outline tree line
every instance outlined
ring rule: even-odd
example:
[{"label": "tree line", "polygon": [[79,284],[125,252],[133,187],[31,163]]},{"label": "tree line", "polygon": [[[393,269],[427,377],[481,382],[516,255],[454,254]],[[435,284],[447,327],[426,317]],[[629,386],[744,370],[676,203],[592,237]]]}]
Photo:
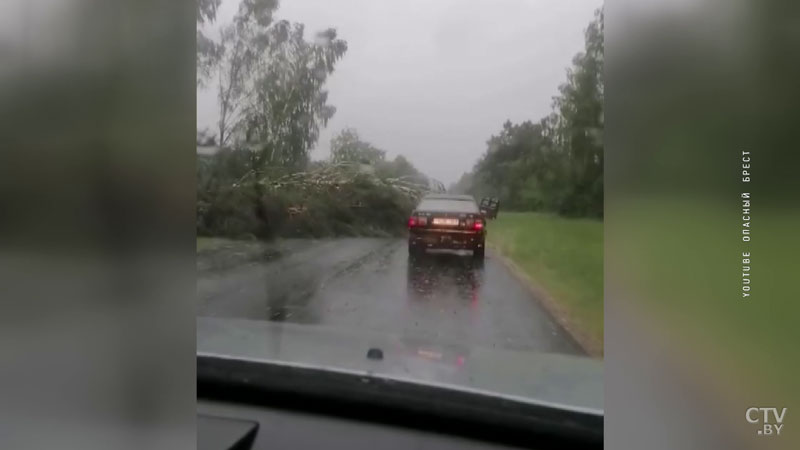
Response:
[{"label": "tree line", "polygon": [[464,174],[449,190],[459,193],[469,193],[478,197],[491,196],[499,198],[504,209],[531,211],[548,211],[570,216],[603,217],[603,146],[604,112],[603,108],[604,12],[602,8],[595,12],[594,18],[585,31],[585,50],[574,57],[571,66],[567,71],[567,81],[559,87],[559,94],[553,100],[552,113],[536,122],[528,121],[517,124],[506,121],[497,135],[493,135],[487,142],[487,150],[475,165],[472,171]]}]

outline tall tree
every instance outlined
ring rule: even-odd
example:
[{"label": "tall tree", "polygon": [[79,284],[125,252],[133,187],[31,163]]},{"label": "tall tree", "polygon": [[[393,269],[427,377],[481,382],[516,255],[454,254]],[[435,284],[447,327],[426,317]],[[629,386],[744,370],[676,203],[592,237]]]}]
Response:
[{"label": "tall tree", "polygon": [[[327,103],[328,92],[323,88],[328,76],[333,72],[336,62],[346,53],[347,43],[338,38],[334,28],[317,33],[313,41],[305,40],[304,25],[283,20],[273,23],[273,15],[278,0],[242,0],[232,23],[223,27],[219,42],[207,40],[205,60],[198,57],[198,81],[208,65],[216,75],[218,86],[217,96],[220,113],[217,130],[219,144],[223,146],[246,147],[254,151],[252,158],[253,171],[260,172],[269,164],[294,169],[303,167],[307,163],[309,150],[316,144],[320,130],[334,114],[335,108]],[[198,9],[198,23],[202,24],[214,17],[218,0],[203,0]]]},{"label": "tall tree", "polygon": [[218,69],[218,102],[220,113],[218,124],[218,133],[220,145],[228,145],[234,132],[241,127],[246,98],[253,88],[253,83],[256,75],[254,70],[261,58],[265,57],[265,53],[270,41],[270,26],[272,22],[272,14],[277,5],[276,0],[243,0],[232,23],[222,29],[220,45],[222,49]]},{"label": "tall tree", "polygon": [[[217,129],[218,142],[223,146],[229,145],[233,135],[241,126],[246,98],[252,90],[255,74],[254,70],[259,60],[265,57],[270,38],[270,28],[274,11],[277,7],[277,0],[242,0],[232,22],[222,27],[219,41],[212,41],[204,36],[198,27],[198,83],[204,83],[214,74],[217,82],[217,97],[220,114]],[[214,20],[217,0],[200,0],[210,5],[205,8],[212,12],[201,14],[202,8],[199,10],[198,23],[204,23],[209,13]]]},{"label": "tall tree", "polygon": [[569,160],[567,177],[570,187],[562,212],[584,215],[602,215],[603,203],[603,171],[604,155],[603,134],[604,124],[603,101],[604,88],[603,77],[604,53],[604,13],[601,9],[595,12],[595,17],[585,32],[585,52],[578,54],[573,60],[573,66],[568,72],[568,81],[560,87],[560,96],[555,99],[554,105],[557,115],[555,132],[560,146]]},{"label": "tall tree", "polygon": [[256,166],[277,165],[293,169],[302,168],[308,161],[308,154],[318,140],[320,127],[325,126],[335,112],[335,107],[328,104],[328,92],[323,88],[327,78],[334,70],[336,62],[346,53],[348,43],[338,38],[335,29],[328,29],[317,34],[313,42],[305,40],[303,25],[281,21],[274,24],[263,41],[265,45],[265,56],[257,61],[253,90],[244,113],[244,140],[258,148],[254,162]]},{"label": "tall tree", "polygon": [[197,69],[197,86],[203,86],[209,78],[211,73],[219,58],[221,49],[218,44],[213,41],[206,36],[201,29],[204,24],[209,23],[213,23],[216,19],[217,10],[222,0],[197,0],[197,15],[196,20],[197,24],[196,39]]},{"label": "tall tree", "polygon": [[604,13],[600,8],[585,31],[585,50],[574,57],[572,66],[567,71],[567,80],[559,89],[559,95],[553,99],[553,113],[536,123],[526,122],[517,125],[507,121],[500,133],[488,139],[486,152],[476,164],[472,174],[465,174],[454,188],[467,191],[477,196],[490,195],[499,197],[504,205],[516,209],[546,209],[569,215],[588,216],[603,216],[603,138],[604,118],[603,113]]}]

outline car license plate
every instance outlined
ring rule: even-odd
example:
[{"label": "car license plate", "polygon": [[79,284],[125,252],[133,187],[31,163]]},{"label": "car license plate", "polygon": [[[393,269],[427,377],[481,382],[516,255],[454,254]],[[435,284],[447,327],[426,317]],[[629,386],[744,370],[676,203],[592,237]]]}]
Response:
[{"label": "car license plate", "polygon": [[451,243],[452,239],[450,236],[443,236],[442,235],[440,243]]},{"label": "car license plate", "polygon": [[434,218],[433,220],[433,224],[435,225],[456,226],[459,224],[459,219],[455,218]]}]

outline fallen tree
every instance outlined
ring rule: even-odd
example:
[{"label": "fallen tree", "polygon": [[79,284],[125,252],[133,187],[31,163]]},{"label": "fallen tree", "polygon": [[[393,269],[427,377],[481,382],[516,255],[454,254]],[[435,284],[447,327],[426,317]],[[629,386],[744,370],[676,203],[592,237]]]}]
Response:
[{"label": "fallen tree", "polygon": [[417,200],[429,190],[429,185],[420,183],[412,176],[383,179],[377,176],[371,165],[352,163],[338,163],[336,164],[327,164],[316,170],[295,173],[283,176],[275,180],[264,179],[257,181],[261,184],[276,190],[285,189],[298,189],[311,194],[321,190],[330,191],[339,191],[343,188],[355,184],[372,185],[378,188],[389,188],[413,201]]},{"label": "fallen tree", "polygon": [[[353,163],[319,163],[313,169],[287,174],[256,177],[254,171],[249,171],[233,182],[223,186],[211,195],[198,195],[198,234],[205,235],[272,237],[378,236],[400,235],[405,229],[406,219],[419,198],[431,190],[431,184],[426,178],[417,176],[379,177],[372,165]],[[260,211],[256,215],[252,209],[255,191],[260,193],[256,203]]]}]

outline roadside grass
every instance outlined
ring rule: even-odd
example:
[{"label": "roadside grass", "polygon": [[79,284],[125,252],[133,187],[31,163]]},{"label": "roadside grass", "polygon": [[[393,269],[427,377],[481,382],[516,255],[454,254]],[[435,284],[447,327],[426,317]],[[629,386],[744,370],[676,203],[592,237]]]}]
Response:
[{"label": "roadside grass", "polygon": [[497,219],[488,224],[488,244],[514,263],[536,284],[545,290],[561,310],[565,312],[567,321],[595,342],[602,355],[604,326],[603,305],[603,222],[595,219],[570,219],[543,213],[524,213],[506,212],[499,215]]}]

